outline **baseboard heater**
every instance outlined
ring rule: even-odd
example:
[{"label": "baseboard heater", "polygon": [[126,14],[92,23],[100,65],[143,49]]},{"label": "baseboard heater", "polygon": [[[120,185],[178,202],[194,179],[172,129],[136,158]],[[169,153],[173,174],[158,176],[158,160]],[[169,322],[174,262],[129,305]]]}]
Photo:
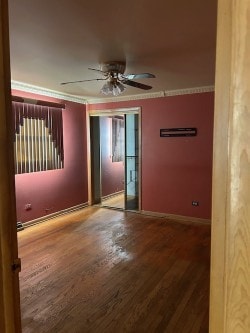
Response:
[{"label": "baseboard heater", "polygon": [[22,222],[17,222],[17,231],[25,230],[24,229],[24,227]]}]

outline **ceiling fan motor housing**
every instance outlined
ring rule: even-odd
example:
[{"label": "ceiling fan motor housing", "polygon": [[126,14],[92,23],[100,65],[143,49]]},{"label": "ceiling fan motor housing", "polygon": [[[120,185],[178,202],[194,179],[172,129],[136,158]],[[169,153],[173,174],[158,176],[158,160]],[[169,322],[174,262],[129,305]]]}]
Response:
[{"label": "ceiling fan motor housing", "polygon": [[103,72],[112,73],[118,73],[123,74],[125,71],[126,66],[125,62],[119,61],[114,61],[110,62],[106,62],[101,64],[101,69]]}]

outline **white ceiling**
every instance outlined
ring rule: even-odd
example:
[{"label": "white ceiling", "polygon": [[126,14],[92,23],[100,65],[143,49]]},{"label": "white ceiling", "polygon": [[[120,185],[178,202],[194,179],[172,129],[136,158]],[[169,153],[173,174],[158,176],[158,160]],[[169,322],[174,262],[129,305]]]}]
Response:
[{"label": "white ceiling", "polygon": [[[9,0],[10,26],[10,41],[11,75],[13,80],[69,94],[82,96],[84,98],[96,98],[105,97],[99,93],[104,82],[98,81],[79,83],[63,86],[59,84],[65,81],[92,79],[103,77],[99,73],[88,70],[88,67],[99,68],[99,62],[119,60],[126,60],[126,69],[125,74],[149,72],[156,75],[156,79],[142,79],[137,81],[154,86],[151,92],[208,86],[214,84],[215,61],[216,19],[217,0],[129,0],[123,1],[109,0]],[[146,92],[135,87],[127,87],[123,95],[132,95]]]}]

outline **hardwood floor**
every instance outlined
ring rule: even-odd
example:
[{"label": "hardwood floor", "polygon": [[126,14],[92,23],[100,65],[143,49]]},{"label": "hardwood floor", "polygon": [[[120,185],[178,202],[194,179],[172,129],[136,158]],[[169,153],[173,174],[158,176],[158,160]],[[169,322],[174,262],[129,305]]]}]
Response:
[{"label": "hardwood floor", "polygon": [[101,205],[105,207],[105,206],[115,208],[124,209],[124,193],[120,193],[118,194],[113,196],[109,198],[103,199]]},{"label": "hardwood floor", "polygon": [[22,259],[22,271],[20,275],[22,321],[23,333],[81,333],[158,332],[179,333],[183,332],[202,333],[208,332],[209,263],[210,241],[210,227],[206,225],[181,224],[166,219],[140,215],[135,213],[111,210],[103,208],[90,207],[77,212],[26,229],[18,233],[19,243],[19,254]]}]

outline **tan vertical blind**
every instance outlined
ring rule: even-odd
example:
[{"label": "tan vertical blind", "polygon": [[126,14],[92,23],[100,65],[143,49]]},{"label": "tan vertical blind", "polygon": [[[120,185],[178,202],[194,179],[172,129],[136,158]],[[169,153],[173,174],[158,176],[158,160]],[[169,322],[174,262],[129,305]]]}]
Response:
[{"label": "tan vertical blind", "polygon": [[63,130],[62,109],[46,106],[24,103],[13,101],[12,105],[14,125],[15,133],[14,137],[15,165],[15,170],[16,174],[58,169],[63,168],[64,164],[63,137]]}]

